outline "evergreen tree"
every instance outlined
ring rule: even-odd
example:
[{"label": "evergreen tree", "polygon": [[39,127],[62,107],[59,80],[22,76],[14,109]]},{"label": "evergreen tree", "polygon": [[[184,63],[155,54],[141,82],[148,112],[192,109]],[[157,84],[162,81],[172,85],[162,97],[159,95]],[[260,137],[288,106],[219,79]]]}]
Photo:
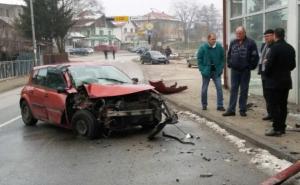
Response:
[{"label": "evergreen tree", "polygon": [[[68,30],[72,27],[74,23],[73,18],[73,12],[71,6],[71,0],[37,0],[33,2],[34,16],[35,27],[36,39],[39,42],[48,43],[52,48],[54,40],[56,44],[59,52],[60,53],[64,53],[65,40],[65,36],[67,35]],[[26,4],[23,8],[23,14],[21,14],[19,19],[16,22],[16,26],[23,35],[28,38],[32,38],[31,16],[30,5],[30,0],[25,0]]]}]

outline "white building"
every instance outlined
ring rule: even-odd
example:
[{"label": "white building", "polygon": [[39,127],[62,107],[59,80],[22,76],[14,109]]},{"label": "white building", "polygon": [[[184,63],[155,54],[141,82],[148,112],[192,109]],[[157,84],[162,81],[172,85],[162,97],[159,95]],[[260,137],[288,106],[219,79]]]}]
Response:
[{"label": "white building", "polygon": [[132,44],[136,41],[137,37],[137,27],[135,23],[130,20],[127,22],[113,22],[111,23],[115,26],[113,29],[114,35],[121,41],[122,45],[131,44]]},{"label": "white building", "polygon": [[[297,53],[297,57],[296,68],[292,73],[293,83],[293,88],[290,92],[289,101],[295,103],[300,104],[300,83],[299,79],[300,75],[299,65],[300,57],[300,17],[299,19],[300,11],[300,0],[226,0],[226,15],[227,33],[226,40],[228,44],[234,37],[234,32],[236,27],[240,25],[245,26],[247,32],[247,36],[255,40],[259,49],[263,41],[263,32],[267,29],[273,29],[279,27],[283,27],[286,31],[286,38],[287,42],[291,44],[295,49]],[[250,84],[250,92],[257,94],[262,94],[262,88],[260,78],[257,74],[257,71],[253,71]]]}]

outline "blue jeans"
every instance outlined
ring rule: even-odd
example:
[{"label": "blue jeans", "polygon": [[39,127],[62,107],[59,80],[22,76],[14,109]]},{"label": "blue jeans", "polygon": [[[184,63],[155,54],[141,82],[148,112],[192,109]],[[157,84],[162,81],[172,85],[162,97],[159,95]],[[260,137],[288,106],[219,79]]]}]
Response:
[{"label": "blue jeans", "polygon": [[223,94],[221,80],[221,76],[216,75],[215,72],[212,72],[210,77],[204,77],[202,74],[202,83],[201,98],[201,102],[203,107],[206,107],[208,105],[207,100],[207,93],[210,80],[211,79],[212,79],[215,85],[217,94],[217,107],[223,107]]},{"label": "blue jeans", "polygon": [[240,112],[246,112],[247,110],[246,106],[248,97],[249,85],[250,80],[251,76],[251,72],[250,70],[238,71],[231,69],[231,84],[230,99],[229,103],[228,112],[234,112],[236,111],[236,107],[238,95],[239,88],[240,90],[239,104]]}]

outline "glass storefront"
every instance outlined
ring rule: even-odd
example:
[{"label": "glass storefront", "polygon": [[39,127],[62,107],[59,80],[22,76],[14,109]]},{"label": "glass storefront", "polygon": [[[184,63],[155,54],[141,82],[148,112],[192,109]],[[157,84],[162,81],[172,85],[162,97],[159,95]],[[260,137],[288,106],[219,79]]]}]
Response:
[{"label": "glass storefront", "polygon": [[256,41],[258,47],[259,49],[261,45],[263,40],[263,36],[262,34],[264,30],[263,29],[263,14],[258,14],[260,15],[251,16],[247,17],[246,20],[247,35],[255,41]]},{"label": "glass storefront", "polygon": [[[235,29],[237,26],[244,25],[248,36],[255,41],[259,51],[263,41],[263,32],[267,29],[273,29],[279,27],[283,27],[287,32],[287,15],[288,13],[287,8],[288,0],[230,0],[230,13],[231,18],[230,21],[230,40],[235,39]],[[257,74],[257,70],[253,70],[251,79],[250,84],[250,93],[262,95],[261,77]]]},{"label": "glass storefront", "polygon": [[[281,7],[283,6],[287,6],[288,2],[288,0],[266,0],[266,9],[273,8]],[[259,0],[261,1],[263,0]]]},{"label": "glass storefront", "polygon": [[243,12],[243,8],[245,3],[245,0],[230,0],[231,10],[231,17],[236,17],[241,16]]},{"label": "glass storefront", "polygon": [[263,10],[264,4],[263,0],[247,0],[247,13],[251,13],[258,12]]},{"label": "glass storefront", "polygon": [[266,29],[274,29],[278,27],[281,27],[287,30],[287,8],[283,9],[267,13],[266,14],[266,26],[265,24]]}]

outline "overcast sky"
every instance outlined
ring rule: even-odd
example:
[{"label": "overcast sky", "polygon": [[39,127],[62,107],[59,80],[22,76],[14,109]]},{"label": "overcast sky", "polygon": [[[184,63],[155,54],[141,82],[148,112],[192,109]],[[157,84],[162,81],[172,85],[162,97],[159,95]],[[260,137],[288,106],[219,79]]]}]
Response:
[{"label": "overcast sky", "polygon": [[[150,12],[152,8],[153,10],[163,11],[170,14],[172,13],[172,2],[174,2],[174,0],[101,0],[103,5],[105,9],[105,13],[109,16],[124,15],[132,16],[133,15],[143,15]],[[195,0],[201,4],[207,4],[214,3],[217,8],[217,9],[221,10],[222,8],[222,0]]]}]

